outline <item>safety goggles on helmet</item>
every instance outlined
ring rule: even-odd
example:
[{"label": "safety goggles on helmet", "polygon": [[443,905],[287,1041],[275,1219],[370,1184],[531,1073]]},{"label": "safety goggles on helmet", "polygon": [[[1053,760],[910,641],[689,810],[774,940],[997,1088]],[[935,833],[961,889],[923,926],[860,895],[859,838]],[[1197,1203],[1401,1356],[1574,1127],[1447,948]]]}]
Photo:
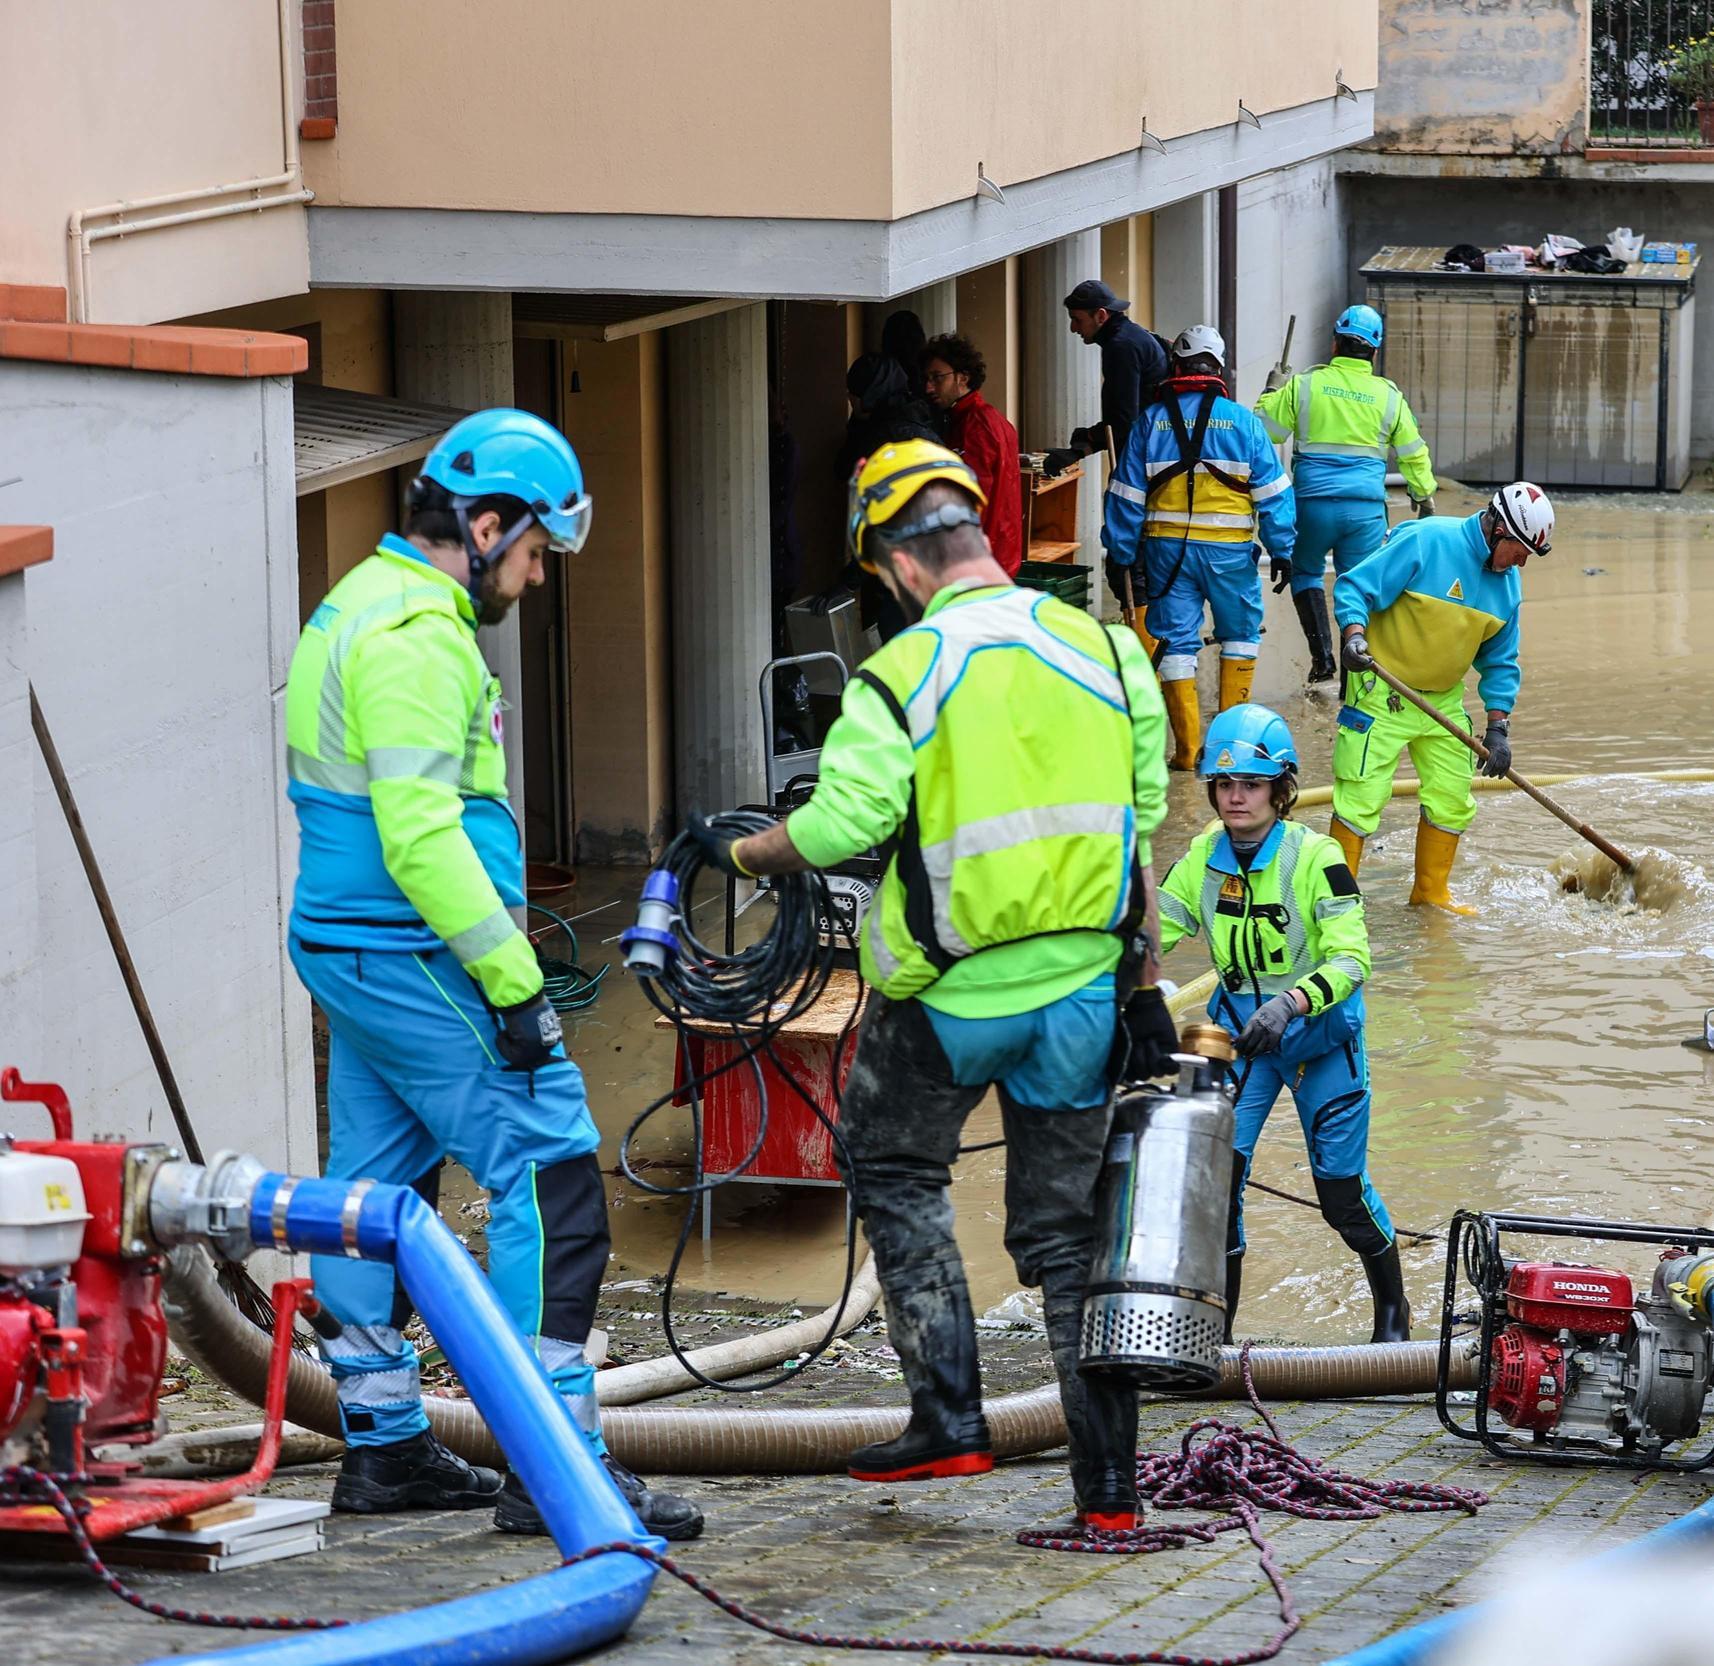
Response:
[{"label": "safety goggles on helmet", "polygon": [[1204,778],[1223,777],[1254,780],[1271,780],[1287,770],[1296,770],[1295,760],[1285,760],[1272,756],[1265,745],[1243,740],[1232,740],[1221,745],[1217,753],[1205,745],[1198,761],[1198,774]]},{"label": "safety goggles on helmet", "polygon": [[877,573],[875,553],[866,543],[870,536],[893,545],[963,525],[980,525],[980,513],[965,504],[942,504],[908,524],[897,520],[906,505],[927,485],[936,480],[945,481],[971,494],[979,506],[986,507],[986,498],[971,466],[951,451],[930,441],[911,440],[890,444],[860,463],[850,482],[847,521],[847,551],[867,573]]},{"label": "safety goggles on helmet", "polygon": [[588,492],[574,491],[556,509],[540,498],[529,505],[532,516],[548,532],[550,551],[563,554],[576,554],[584,547],[592,526],[593,500]]}]

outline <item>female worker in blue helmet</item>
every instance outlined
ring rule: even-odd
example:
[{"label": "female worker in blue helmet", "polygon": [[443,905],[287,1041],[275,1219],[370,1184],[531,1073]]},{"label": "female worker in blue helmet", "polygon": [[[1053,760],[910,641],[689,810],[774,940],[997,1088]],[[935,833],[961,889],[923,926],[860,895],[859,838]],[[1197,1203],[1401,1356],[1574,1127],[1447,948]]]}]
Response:
[{"label": "female worker in blue helmet", "polygon": [[1239,1060],[1232,1204],[1228,1234],[1227,1341],[1232,1339],[1244,1249],[1242,1193],[1263,1126],[1282,1088],[1292,1092],[1308,1148],[1315,1188],[1324,1218],[1361,1259],[1374,1300],[1373,1342],[1408,1340],[1410,1318],[1392,1224],[1366,1170],[1370,1102],[1362,986],[1371,966],[1362,898],[1337,842],[1288,818],[1297,794],[1298,756],[1286,721],[1265,706],[1247,702],[1223,712],[1210,724],[1197,766],[1221,825],[1198,836],[1162,882],[1159,899],[1163,954],[1184,936],[1206,935],[1219,983],[1207,1007],[1211,1018],[1236,1033]]}]

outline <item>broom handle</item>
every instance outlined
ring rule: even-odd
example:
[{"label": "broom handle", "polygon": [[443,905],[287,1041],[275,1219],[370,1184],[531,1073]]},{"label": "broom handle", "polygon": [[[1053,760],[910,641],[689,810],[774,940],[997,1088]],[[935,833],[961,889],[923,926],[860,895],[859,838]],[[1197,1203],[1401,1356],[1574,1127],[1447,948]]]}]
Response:
[{"label": "broom handle", "polygon": [[[1609,858],[1626,874],[1634,873],[1636,864],[1631,858],[1584,822],[1578,819],[1516,771],[1508,768],[1503,775],[1512,783]],[[1487,749],[1468,732],[1456,724],[1431,703],[1371,658],[1370,669],[1394,692],[1409,701],[1476,754],[1484,763],[1490,757]]]},{"label": "broom handle", "polygon": [[32,727],[140,1027],[170,1109],[186,1158],[201,1165],[203,1155],[97,860],[33,685],[29,690]]}]

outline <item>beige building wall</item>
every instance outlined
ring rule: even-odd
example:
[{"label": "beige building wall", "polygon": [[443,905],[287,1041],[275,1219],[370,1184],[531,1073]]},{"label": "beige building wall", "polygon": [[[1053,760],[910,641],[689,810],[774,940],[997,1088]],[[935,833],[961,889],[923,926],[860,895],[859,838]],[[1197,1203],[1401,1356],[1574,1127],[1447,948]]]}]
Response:
[{"label": "beige building wall", "polygon": [[982,396],[1017,425],[1021,411],[1020,382],[1022,359],[1019,343],[1018,290],[1018,257],[1012,257],[965,274],[957,280],[959,331],[979,347],[987,361],[988,377]]},{"label": "beige building wall", "polygon": [[[1298,0],[1290,6],[1243,0],[1084,0],[1073,26],[1049,15],[1037,0],[712,0],[691,7],[678,0],[514,0],[491,7],[474,30],[464,0],[368,0],[338,12],[339,133],[309,150],[309,180],[322,204],[887,220],[974,195],[978,163],[999,183],[1022,181],[1135,149],[1143,120],[1162,139],[1231,124],[1240,98],[1258,115],[1330,97],[1338,70],[1358,90],[1375,86],[1375,0]],[[493,145],[494,106],[470,88],[506,88],[506,108],[529,112],[522,144]],[[1218,74],[1182,74],[1163,42],[1219,40]],[[632,64],[647,54],[647,97],[630,74],[580,74],[579,64]]]},{"label": "beige building wall", "polygon": [[567,619],[571,692],[571,778],[577,861],[644,861],[656,850],[671,808],[672,707],[669,643],[664,374],[661,332],[651,331],[614,343],[578,343],[579,393],[562,388],[562,410],[597,505],[590,544],[571,562]]},{"label": "beige building wall", "polygon": [[1552,154],[1581,152],[1587,137],[1590,0],[1487,0],[1477,9],[1466,0],[1381,0],[1381,75],[1375,106],[1375,146],[1390,151],[1465,154]]},{"label": "beige building wall", "polygon": [[[142,10],[125,0],[84,0],[66,5],[13,2],[0,11],[0,103],[8,139],[0,152],[0,282],[77,287],[68,259],[68,220],[97,206],[282,175],[295,144],[296,98],[282,99],[281,9],[271,0],[176,0],[171,7]],[[87,318],[100,322],[149,322],[307,287],[305,212],[299,204],[100,241],[90,245]],[[232,193],[146,212],[194,211],[252,196]],[[264,188],[263,198],[290,194],[290,184]],[[295,47],[289,39],[284,59],[295,61]],[[288,22],[298,8],[285,0]]]}]

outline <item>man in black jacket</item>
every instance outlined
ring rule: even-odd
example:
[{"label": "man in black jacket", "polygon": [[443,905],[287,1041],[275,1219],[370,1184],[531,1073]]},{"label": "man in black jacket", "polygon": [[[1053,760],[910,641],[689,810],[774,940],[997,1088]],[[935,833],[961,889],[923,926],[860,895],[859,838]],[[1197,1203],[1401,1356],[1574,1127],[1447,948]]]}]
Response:
[{"label": "man in black jacket", "polygon": [[1045,472],[1054,475],[1090,454],[1104,452],[1110,435],[1114,457],[1122,456],[1131,426],[1151,391],[1167,375],[1167,358],[1157,338],[1126,316],[1130,301],[1117,297],[1111,288],[1097,278],[1081,281],[1065,298],[1070,330],[1088,345],[1100,346],[1102,366],[1101,423],[1075,430],[1067,446],[1046,452]]}]

